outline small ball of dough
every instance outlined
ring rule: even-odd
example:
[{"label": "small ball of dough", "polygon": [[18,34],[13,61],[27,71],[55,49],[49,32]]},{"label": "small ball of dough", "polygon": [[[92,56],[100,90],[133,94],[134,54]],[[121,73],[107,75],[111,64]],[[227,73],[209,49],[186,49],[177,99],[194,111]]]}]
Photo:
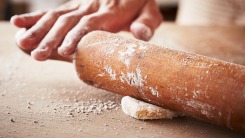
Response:
[{"label": "small ball of dough", "polygon": [[121,104],[123,112],[128,115],[134,118],[139,119],[144,119],[142,120],[151,119],[157,119],[170,118],[178,116],[179,115],[175,112],[171,111],[167,109],[162,108],[158,106],[154,105],[141,101],[138,100],[128,96],[124,96],[121,101]]}]

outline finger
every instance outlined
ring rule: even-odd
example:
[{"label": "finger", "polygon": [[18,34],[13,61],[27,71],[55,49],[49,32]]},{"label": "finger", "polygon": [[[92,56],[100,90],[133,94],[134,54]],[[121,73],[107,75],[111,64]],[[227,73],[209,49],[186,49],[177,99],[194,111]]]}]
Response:
[{"label": "finger", "polygon": [[27,29],[23,28],[19,30],[18,30],[15,36],[15,39],[18,47],[24,52],[29,55],[30,55],[31,51],[32,50],[25,50],[20,47],[18,43],[18,39],[24,34],[25,34],[26,30]]},{"label": "finger", "polygon": [[[37,11],[33,12],[20,15],[16,15],[12,17],[11,18],[10,22],[14,25],[21,28],[29,28],[35,24],[36,24],[39,19],[45,14],[48,12],[46,11]],[[57,8],[61,10],[66,8],[71,9],[69,8],[74,8],[74,6],[79,6],[74,4],[78,4],[77,3],[77,2],[75,3],[75,1],[70,1],[72,2],[69,2],[65,4],[64,4]]]},{"label": "finger", "polygon": [[47,12],[45,11],[37,11],[35,12],[29,13],[20,15],[16,15],[12,17],[11,18],[10,22],[14,25],[21,28],[29,28],[35,24],[36,24],[36,22]]},{"label": "finger", "polygon": [[63,15],[59,17],[59,18],[56,22],[52,28],[44,38],[36,49],[31,54],[34,59],[43,61],[44,60],[48,59],[53,49],[57,48],[61,43],[65,37],[65,36],[79,21],[84,15],[90,14],[90,12],[94,12],[87,9],[80,9]]},{"label": "finger", "polygon": [[22,29],[19,29],[15,35],[15,39],[18,46],[20,45],[19,42],[19,40],[21,37],[22,36],[26,33],[27,30],[24,28],[20,28]]},{"label": "finger", "polygon": [[47,12],[37,23],[33,26],[20,38],[18,44],[19,42],[20,47],[24,49],[33,49],[37,47],[37,46],[48,32],[52,27],[60,15],[62,15],[71,11],[76,10],[74,9],[69,9],[65,10],[56,10]]},{"label": "finger", "polygon": [[148,1],[148,2],[137,19],[131,24],[130,29],[130,30],[135,37],[139,39],[147,41],[153,36],[155,29],[159,26],[162,21],[162,17],[157,6],[156,2],[152,0],[150,1]]},{"label": "finger", "polygon": [[[59,60],[63,61],[72,62],[72,61],[74,57],[74,55],[70,55],[69,57],[61,57],[61,56],[56,53],[58,52],[54,52],[50,58],[49,56],[50,59]],[[23,28],[21,29],[17,32],[15,36],[16,40],[22,35],[26,32],[26,29]],[[29,55],[31,54],[32,50],[25,50],[20,48],[23,52]],[[58,50],[53,50],[56,51]]]},{"label": "finger", "polygon": [[[98,3],[94,1],[90,1],[92,2],[87,3],[84,5],[79,9],[63,15],[59,17],[59,18],[54,25],[47,35],[44,38],[39,45],[32,53],[33,58],[37,59],[35,60],[40,60],[42,61],[47,59],[50,58],[50,55],[54,49],[57,49],[58,45],[60,45],[63,40],[65,36],[80,20],[85,15],[93,13],[97,11],[99,7]],[[67,8],[67,4],[65,7]]]},{"label": "finger", "polygon": [[81,38],[89,32],[95,30],[101,30],[101,23],[103,20],[103,16],[97,13],[95,13],[83,17],[75,27],[70,31],[69,31],[64,40],[62,44],[58,49],[58,53],[62,56],[67,56],[73,53],[74,52],[77,45]]},{"label": "finger", "polygon": [[129,21],[124,19],[126,18],[119,18],[119,20],[117,15],[116,15],[114,11],[107,10],[103,9],[102,9],[97,12],[90,15],[84,16],[76,26],[69,32],[68,33],[64,40],[62,44],[58,49],[58,53],[62,56],[67,56],[73,53],[78,43],[84,35],[85,35],[89,32],[93,31],[94,30],[102,30],[112,32],[117,32],[125,27],[125,24],[129,23],[127,22]]}]

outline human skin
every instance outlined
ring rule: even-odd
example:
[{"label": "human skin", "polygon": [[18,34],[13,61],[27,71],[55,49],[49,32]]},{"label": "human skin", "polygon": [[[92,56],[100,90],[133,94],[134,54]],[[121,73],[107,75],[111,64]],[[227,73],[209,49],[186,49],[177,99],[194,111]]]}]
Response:
[{"label": "human skin", "polygon": [[17,32],[16,39],[17,45],[24,51],[30,53],[33,58],[39,61],[44,61],[53,57],[51,56],[58,55],[63,57],[67,57],[74,53],[77,45],[82,37],[88,33],[95,30],[102,30],[110,32],[116,32],[127,29],[137,38],[146,41],[150,39],[154,33],[155,29],[159,26],[162,21],[162,17],[155,0],[84,0],[72,0],[55,9],[46,11],[37,11],[20,15],[16,15],[11,18],[11,23],[16,26],[23,29]]}]

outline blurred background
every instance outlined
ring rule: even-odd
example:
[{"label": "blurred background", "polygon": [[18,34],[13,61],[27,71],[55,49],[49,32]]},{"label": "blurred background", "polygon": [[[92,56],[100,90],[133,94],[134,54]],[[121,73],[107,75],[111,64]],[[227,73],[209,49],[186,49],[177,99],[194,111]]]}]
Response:
[{"label": "blurred background", "polygon": [[[229,25],[227,26],[236,25],[240,25],[245,26],[245,0],[157,0],[160,9],[165,21],[175,21],[179,25]],[[70,0],[0,0],[0,20],[9,20],[13,15],[25,13],[34,11],[39,10],[51,9],[56,7]]]},{"label": "blurred background", "polygon": [[[20,14],[33,11],[45,9],[51,9],[69,0],[0,0],[0,20],[9,20],[13,15]],[[170,21],[174,21],[176,17],[177,12],[178,2],[180,0],[157,0],[159,4],[162,14],[164,14],[164,20]]]}]

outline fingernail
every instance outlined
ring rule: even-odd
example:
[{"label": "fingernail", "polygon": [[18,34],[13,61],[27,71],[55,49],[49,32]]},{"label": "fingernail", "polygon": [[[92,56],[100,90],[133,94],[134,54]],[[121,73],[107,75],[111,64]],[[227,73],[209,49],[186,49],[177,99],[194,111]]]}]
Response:
[{"label": "fingernail", "polygon": [[47,59],[48,59],[48,58],[51,54],[50,50],[48,49],[50,48],[40,48],[42,49],[38,48],[40,49],[35,49],[35,50],[31,52],[31,56],[35,59],[39,61],[43,61]]},{"label": "fingernail", "polygon": [[11,17],[10,22],[12,24],[16,26],[21,28],[22,27],[25,25],[25,20],[23,18],[19,18],[19,16],[17,15],[15,15]]},{"label": "fingernail", "polygon": [[63,46],[58,49],[58,53],[63,56],[69,56],[71,54],[72,50],[72,48],[70,47],[66,47],[68,46],[64,47]]},{"label": "fingernail", "polygon": [[144,24],[143,23],[135,22],[134,24],[133,22],[132,29],[133,27],[136,31],[137,30],[138,33],[137,36],[144,40],[148,41],[149,39],[150,41],[150,37],[151,38],[153,34],[150,28]]},{"label": "fingernail", "polygon": [[26,29],[21,29],[18,31],[17,32],[15,35],[15,39],[17,44],[20,48],[24,49],[26,48],[22,45],[21,41],[22,37],[26,31]]},{"label": "fingernail", "polygon": [[14,20],[15,22],[15,18],[18,16],[15,15],[11,17],[10,22],[11,24],[15,25]]},{"label": "fingernail", "polygon": [[35,40],[31,38],[27,38],[23,36],[21,36],[18,40],[17,38],[18,44],[19,44],[21,48],[26,50],[35,48],[36,45],[36,41]]},{"label": "fingernail", "polygon": [[67,52],[65,48],[61,47],[59,48],[58,49],[58,53],[61,55],[67,55]]},{"label": "fingernail", "polygon": [[58,48],[58,52],[60,55],[67,56],[70,54],[71,49],[72,41],[68,40],[65,40],[62,45]]}]

